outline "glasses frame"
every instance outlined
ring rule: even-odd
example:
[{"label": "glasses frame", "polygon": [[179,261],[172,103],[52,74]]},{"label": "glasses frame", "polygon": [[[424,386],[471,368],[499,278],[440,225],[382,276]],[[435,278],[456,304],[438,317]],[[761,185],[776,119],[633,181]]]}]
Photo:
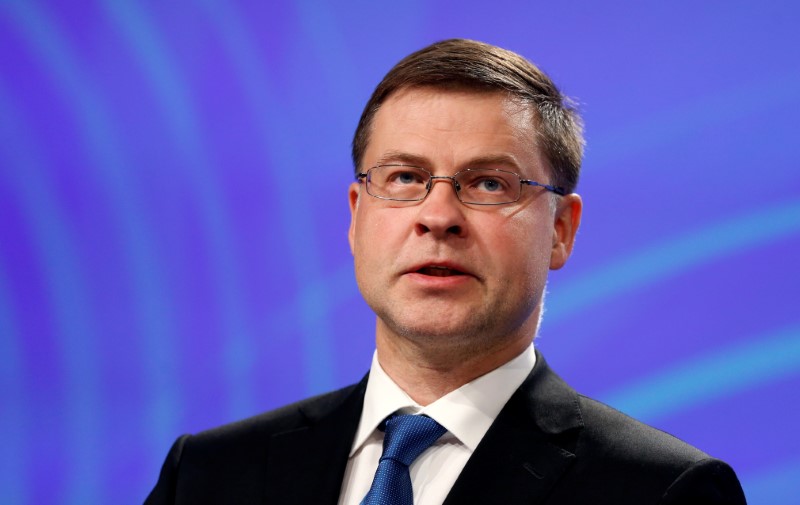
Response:
[{"label": "glasses frame", "polygon": [[[378,199],[392,201],[417,202],[422,201],[429,195],[436,179],[441,179],[450,181],[458,199],[461,203],[469,205],[505,205],[518,202],[522,194],[521,187],[525,185],[541,187],[560,196],[566,195],[566,191],[560,187],[542,183],[528,179],[523,179],[519,174],[507,170],[487,168],[473,169],[465,169],[455,173],[451,176],[436,176],[427,169],[415,165],[395,163],[396,164],[388,164],[378,165],[371,167],[365,172],[356,173],[356,181],[360,183],[364,183],[368,194],[373,197]],[[495,202],[489,203],[464,201],[461,196],[461,189],[456,177],[463,173],[478,171],[487,171],[500,172],[513,175],[517,177],[520,183],[520,190],[516,199],[508,202]],[[426,192],[422,197],[413,199],[392,198],[376,195],[370,192],[369,175],[372,170],[383,167],[406,167],[420,170],[428,174],[429,179],[426,185]]]}]

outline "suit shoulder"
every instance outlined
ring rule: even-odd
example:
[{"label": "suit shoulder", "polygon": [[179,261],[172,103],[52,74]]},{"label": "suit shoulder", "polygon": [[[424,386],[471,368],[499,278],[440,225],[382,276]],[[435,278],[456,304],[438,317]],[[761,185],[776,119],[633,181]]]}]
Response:
[{"label": "suit shoulder", "polygon": [[578,403],[583,426],[576,442],[573,471],[565,478],[564,487],[570,495],[580,489],[602,490],[601,498],[594,497],[593,502],[600,504],[643,503],[696,504],[745,504],[744,498],[736,476],[730,466],[666,432],[645,424],[607,405],[578,394]]},{"label": "suit shoulder", "polygon": [[173,446],[164,464],[157,484],[147,501],[148,505],[162,503],[223,503],[233,501],[244,503],[254,503],[259,501],[264,491],[264,477],[267,473],[269,457],[273,441],[285,434],[292,434],[317,425],[330,424],[332,419],[348,418],[361,408],[359,394],[363,394],[363,381],[359,384],[310,398],[252,417],[195,434],[181,436]]},{"label": "suit shoulder", "polygon": [[184,437],[182,456],[184,460],[219,461],[234,461],[245,464],[259,460],[265,452],[271,438],[275,435],[309,427],[341,405],[360,386],[356,384],[331,392],[312,397],[254,416]]},{"label": "suit shoulder", "polygon": [[239,438],[248,439],[268,437],[274,434],[301,428],[314,424],[314,422],[339,406],[358,388],[359,384],[355,384],[330,392],[311,397],[241,420],[203,431],[191,436],[192,443],[219,441],[227,443]]},{"label": "suit shoulder", "polygon": [[625,460],[638,459],[649,464],[674,466],[676,471],[683,469],[699,461],[710,458],[709,455],[668,433],[641,422],[605,404],[582,395],[578,395],[580,408],[584,429],[579,444],[595,453],[604,454],[608,459],[620,458]]}]

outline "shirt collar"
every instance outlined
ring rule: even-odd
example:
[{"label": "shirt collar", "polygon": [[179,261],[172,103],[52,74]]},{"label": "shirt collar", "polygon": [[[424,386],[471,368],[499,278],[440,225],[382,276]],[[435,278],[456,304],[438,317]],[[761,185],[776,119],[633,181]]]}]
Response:
[{"label": "shirt collar", "polygon": [[377,352],[373,356],[360,423],[350,453],[350,457],[360,448],[386,417],[399,410],[409,413],[428,415],[444,427],[471,451],[475,450],[478,444],[508,400],[529,374],[535,365],[536,358],[533,346],[529,346],[518,356],[492,371],[464,385],[425,407],[420,406],[403,391],[385,372],[378,361]]}]

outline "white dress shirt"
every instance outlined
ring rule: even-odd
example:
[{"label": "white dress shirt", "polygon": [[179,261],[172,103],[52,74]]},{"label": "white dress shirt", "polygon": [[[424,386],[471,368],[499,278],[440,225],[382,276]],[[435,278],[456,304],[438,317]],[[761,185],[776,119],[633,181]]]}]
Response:
[{"label": "white dress shirt", "polygon": [[426,414],[447,429],[446,433],[409,466],[415,505],[441,505],[470,457],[507,401],[533,369],[536,359],[534,350],[531,346],[514,359],[424,407],[413,401],[386,373],[379,364],[376,351],[373,357],[359,425],[349,456],[338,505],[358,505],[369,491],[381,456],[384,433],[377,428],[386,417],[397,411],[408,414]]}]

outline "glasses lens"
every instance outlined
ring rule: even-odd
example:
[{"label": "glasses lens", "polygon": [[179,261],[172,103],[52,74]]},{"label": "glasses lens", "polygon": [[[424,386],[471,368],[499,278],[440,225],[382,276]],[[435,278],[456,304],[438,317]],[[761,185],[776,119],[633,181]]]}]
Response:
[{"label": "glasses lens", "polygon": [[464,203],[487,204],[497,204],[515,202],[519,198],[521,185],[519,176],[515,173],[493,169],[469,169],[457,174],[456,179],[460,187],[460,198]]},{"label": "glasses lens", "polygon": [[430,173],[420,168],[402,165],[383,165],[369,169],[367,180],[367,190],[370,195],[380,198],[411,201],[423,199],[427,192],[427,186],[430,180]]}]

